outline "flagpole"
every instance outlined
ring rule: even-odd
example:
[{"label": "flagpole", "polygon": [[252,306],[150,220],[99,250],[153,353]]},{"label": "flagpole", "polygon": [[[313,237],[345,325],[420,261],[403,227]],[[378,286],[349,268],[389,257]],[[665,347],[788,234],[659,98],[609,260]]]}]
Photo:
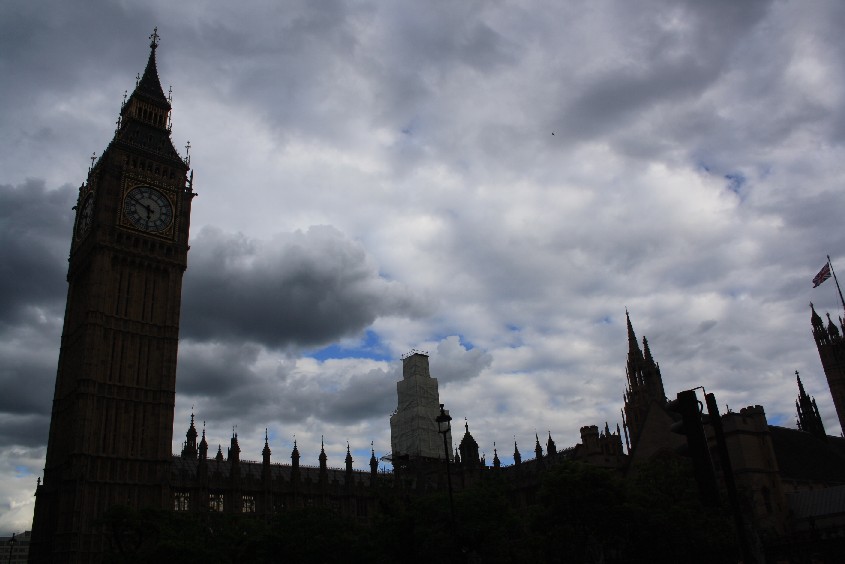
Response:
[{"label": "flagpole", "polygon": [[835,281],[840,298],[843,307],[843,311],[845,311],[845,299],[843,299],[843,295],[834,270],[832,264],[829,254],[828,256],[827,254],[828,264]]}]

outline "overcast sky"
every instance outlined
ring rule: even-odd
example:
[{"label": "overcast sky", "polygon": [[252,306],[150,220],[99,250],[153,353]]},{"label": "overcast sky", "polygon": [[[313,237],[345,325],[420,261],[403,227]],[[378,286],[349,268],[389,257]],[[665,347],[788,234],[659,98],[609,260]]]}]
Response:
[{"label": "overcast sky", "polygon": [[165,89],[173,85],[173,144],[184,153],[188,140],[195,177],[189,265],[184,281],[173,452],[179,452],[192,407],[214,450],[238,428],[243,458],[259,459],[266,426],[274,460],[288,462],[294,434],[305,464],[316,464],[322,434],[331,466],[342,466],[348,439],[358,468],[367,468],[371,440],[378,456],[386,454],[403,352],[428,350],[441,397],[460,427],[464,416],[489,463],[496,440],[503,463],[510,462],[515,436],[524,454],[533,451],[534,434],[551,432],[560,449],[578,443],[580,426],[620,423],[627,348],[624,312],[628,309],[638,337],[647,336],[669,395],[701,384],[733,409],[762,404],[772,424],[795,427],[796,369],[817,401],[829,434],[841,433],[811,334],[808,303],[841,316],[833,279],[813,291],[810,282],[829,254],[844,276],[845,141],[845,3],[837,1],[366,2],[132,2],[11,0],[0,8],[0,533],[30,529],[35,483],[43,467],[66,290],[65,279],[77,188],[112,136],[122,99],[146,64],[150,32],[159,26],[158,70]]}]

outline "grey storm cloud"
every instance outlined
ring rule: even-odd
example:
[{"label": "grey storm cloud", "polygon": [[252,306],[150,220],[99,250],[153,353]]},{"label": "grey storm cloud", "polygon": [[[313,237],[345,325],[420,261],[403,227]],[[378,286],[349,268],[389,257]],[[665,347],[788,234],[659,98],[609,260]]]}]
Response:
[{"label": "grey storm cloud", "polygon": [[0,256],[0,327],[19,322],[24,318],[35,319],[46,310],[49,314],[62,313],[64,295],[66,291],[65,274],[67,257],[73,217],[72,207],[76,199],[75,190],[68,187],[57,190],[47,190],[43,181],[30,180],[18,186],[0,185]]},{"label": "grey storm cloud", "polygon": [[300,366],[295,358],[277,356],[271,351],[261,351],[254,345],[211,345],[187,342],[181,349],[177,392],[202,404],[201,417],[216,422],[231,420],[260,427],[272,421],[280,421],[286,424],[312,419],[338,424],[350,424],[388,413],[395,402],[395,382],[402,377],[398,367],[375,368],[337,361],[325,361],[316,372]]},{"label": "grey storm cloud", "polygon": [[413,318],[424,316],[428,308],[426,301],[401,284],[384,278],[361,245],[350,240],[333,227],[317,226],[305,231],[279,235],[268,241],[257,241],[240,234],[226,234],[214,228],[203,229],[193,240],[183,292],[182,337],[198,340],[248,340],[273,348],[319,345],[359,333],[379,317],[392,316]]}]

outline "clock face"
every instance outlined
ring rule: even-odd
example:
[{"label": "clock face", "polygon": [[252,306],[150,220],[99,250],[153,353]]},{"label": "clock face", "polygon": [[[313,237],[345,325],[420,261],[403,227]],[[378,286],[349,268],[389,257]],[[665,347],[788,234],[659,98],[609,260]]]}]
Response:
[{"label": "clock face", "polygon": [[167,197],[156,189],[149,186],[137,186],[128,192],[124,201],[124,213],[135,228],[151,232],[162,232],[172,223],[173,217],[172,205]]},{"label": "clock face", "polygon": [[93,194],[88,194],[79,208],[77,220],[76,231],[77,237],[82,237],[88,230],[92,223],[94,198]]}]

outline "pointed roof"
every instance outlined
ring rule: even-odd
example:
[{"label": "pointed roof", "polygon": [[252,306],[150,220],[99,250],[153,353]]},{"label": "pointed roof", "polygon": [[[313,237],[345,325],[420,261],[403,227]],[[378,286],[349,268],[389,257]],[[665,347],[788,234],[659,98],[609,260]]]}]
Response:
[{"label": "pointed roof", "polygon": [[269,429],[265,428],[265,443],[264,447],[262,451],[262,455],[266,458],[267,458],[271,455],[271,451],[269,447],[268,436],[268,430]]},{"label": "pointed roof", "polygon": [[321,436],[321,450],[318,458],[320,463],[320,468],[325,468],[327,460],[327,456],[324,449],[324,438],[325,437]]},{"label": "pointed roof", "polygon": [[515,438],[514,439],[514,463],[518,465],[521,461],[521,455],[518,449],[517,442]]},{"label": "pointed roof", "polygon": [[348,442],[347,443],[347,453],[345,459],[345,463],[347,472],[351,472],[352,470],[353,459],[351,455],[350,446]]},{"label": "pointed roof", "polygon": [[817,313],[814,308],[814,305],[811,301],[810,305],[811,309],[811,322],[813,326],[819,327],[823,327],[823,322],[821,317]]},{"label": "pointed roof", "polygon": [[549,429],[547,445],[547,453],[550,454],[556,454],[557,450],[556,449],[556,445],[552,438],[551,434]]},{"label": "pointed roof", "polygon": [[795,403],[797,414],[797,423],[799,430],[811,433],[823,441],[827,440],[826,432],[814,398],[812,398],[806,393],[798,371],[795,371],[797,382],[799,389],[799,396]]},{"label": "pointed roof", "polygon": [[839,331],[837,327],[831,318],[830,313],[827,313],[826,315],[828,319],[828,325],[827,329],[829,334],[830,334],[831,338],[835,339],[840,336]]},{"label": "pointed roof", "polygon": [[642,352],[639,347],[637,339],[633,329],[628,310],[626,308],[626,319],[627,329],[629,348],[629,355],[633,355],[637,358],[642,358]]},{"label": "pointed roof", "polygon": [[205,421],[203,425],[202,437],[198,447],[199,457],[204,460],[205,460],[207,456],[208,446],[206,439],[205,426]]},{"label": "pointed roof", "polygon": [[190,437],[196,438],[197,434],[197,431],[195,427],[195,416],[192,410],[189,428],[186,434],[187,438],[192,438]]},{"label": "pointed roof", "polygon": [[465,433],[460,443],[459,447],[462,452],[468,448],[474,448],[477,452],[478,444],[470,433],[468,427],[468,422],[465,417]]},{"label": "pointed roof", "polygon": [[157,71],[156,58],[155,56],[158,45],[159,38],[156,27],[150,37],[151,41],[149,58],[143,74],[136,87],[133,96],[137,94],[155,103],[166,105],[169,109],[170,105],[169,102],[164,94]]},{"label": "pointed roof", "polygon": [[543,451],[541,446],[539,442],[539,438],[537,433],[535,431],[535,454],[537,459],[542,458],[543,454]]},{"label": "pointed roof", "polygon": [[647,339],[644,335],[643,340],[643,345],[644,357],[647,362],[654,365],[654,362]]}]

